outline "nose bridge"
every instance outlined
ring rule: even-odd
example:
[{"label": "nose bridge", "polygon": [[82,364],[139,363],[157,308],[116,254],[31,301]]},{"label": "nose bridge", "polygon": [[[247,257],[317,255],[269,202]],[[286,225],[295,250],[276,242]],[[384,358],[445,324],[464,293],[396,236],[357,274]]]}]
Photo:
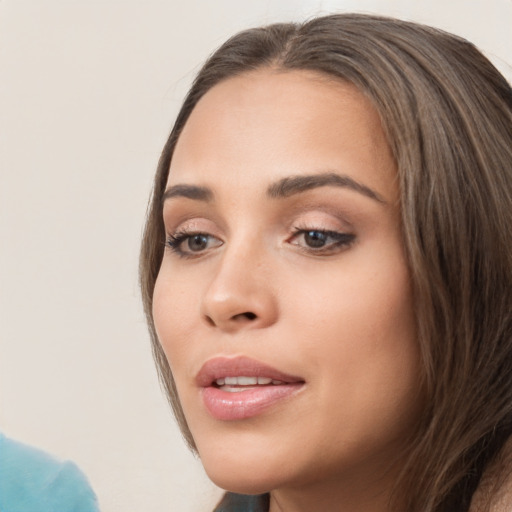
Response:
[{"label": "nose bridge", "polygon": [[268,260],[268,255],[263,246],[252,233],[248,233],[226,243],[220,255],[211,280],[204,294],[202,308],[202,315],[208,323],[224,330],[232,332],[244,328],[261,328],[272,324],[277,319],[277,303],[272,284],[270,266]]}]

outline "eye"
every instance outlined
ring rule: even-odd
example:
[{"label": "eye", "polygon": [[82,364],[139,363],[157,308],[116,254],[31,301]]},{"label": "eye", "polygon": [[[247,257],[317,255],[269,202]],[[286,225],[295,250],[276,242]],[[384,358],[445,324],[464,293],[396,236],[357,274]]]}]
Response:
[{"label": "eye", "polygon": [[325,253],[334,252],[350,245],[355,240],[355,235],[350,233],[344,233],[330,230],[312,229],[306,229],[296,228],[290,242],[296,245],[307,251],[320,254]]},{"label": "eye", "polygon": [[211,249],[222,245],[222,241],[207,233],[181,231],[168,235],[166,244],[172,251],[180,256],[189,257],[198,256]]}]

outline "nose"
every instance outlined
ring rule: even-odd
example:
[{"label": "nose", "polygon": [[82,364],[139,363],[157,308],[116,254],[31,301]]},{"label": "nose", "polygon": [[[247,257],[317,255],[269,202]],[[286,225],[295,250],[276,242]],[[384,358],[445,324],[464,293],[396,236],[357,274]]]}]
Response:
[{"label": "nose", "polygon": [[278,307],[276,295],[268,267],[263,260],[262,255],[247,254],[251,251],[225,248],[224,254],[220,257],[212,279],[204,294],[201,307],[201,315],[208,324],[229,333],[234,333],[241,330],[263,328],[267,327],[276,322],[278,315]]}]

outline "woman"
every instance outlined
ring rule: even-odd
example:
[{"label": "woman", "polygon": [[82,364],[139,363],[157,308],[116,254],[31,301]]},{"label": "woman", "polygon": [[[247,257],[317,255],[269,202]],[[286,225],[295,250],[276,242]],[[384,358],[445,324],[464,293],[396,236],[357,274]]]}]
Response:
[{"label": "woman", "polygon": [[142,247],[141,285],[158,370],[187,443],[197,452],[212,481],[229,491],[217,510],[456,511],[483,510],[506,498],[507,442],[512,430],[511,250],[512,238],[512,90],[504,78],[470,43],[437,30],[397,20],[361,15],[332,15],[301,24],[282,24],[241,32],[223,45],[203,66],[185,101],[160,159]]}]

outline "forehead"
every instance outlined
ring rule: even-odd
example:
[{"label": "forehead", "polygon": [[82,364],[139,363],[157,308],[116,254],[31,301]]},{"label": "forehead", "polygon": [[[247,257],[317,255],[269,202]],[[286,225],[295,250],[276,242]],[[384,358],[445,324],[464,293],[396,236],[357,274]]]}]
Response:
[{"label": "forehead", "polygon": [[228,79],[215,86],[204,95],[193,110],[180,136],[173,155],[168,183],[199,182],[209,185],[219,184],[225,176],[231,180],[267,183],[287,176],[336,170],[343,174],[357,174],[356,179],[369,181],[386,195],[394,194],[395,166],[376,110],[368,99],[352,84],[314,72],[261,69]]}]

